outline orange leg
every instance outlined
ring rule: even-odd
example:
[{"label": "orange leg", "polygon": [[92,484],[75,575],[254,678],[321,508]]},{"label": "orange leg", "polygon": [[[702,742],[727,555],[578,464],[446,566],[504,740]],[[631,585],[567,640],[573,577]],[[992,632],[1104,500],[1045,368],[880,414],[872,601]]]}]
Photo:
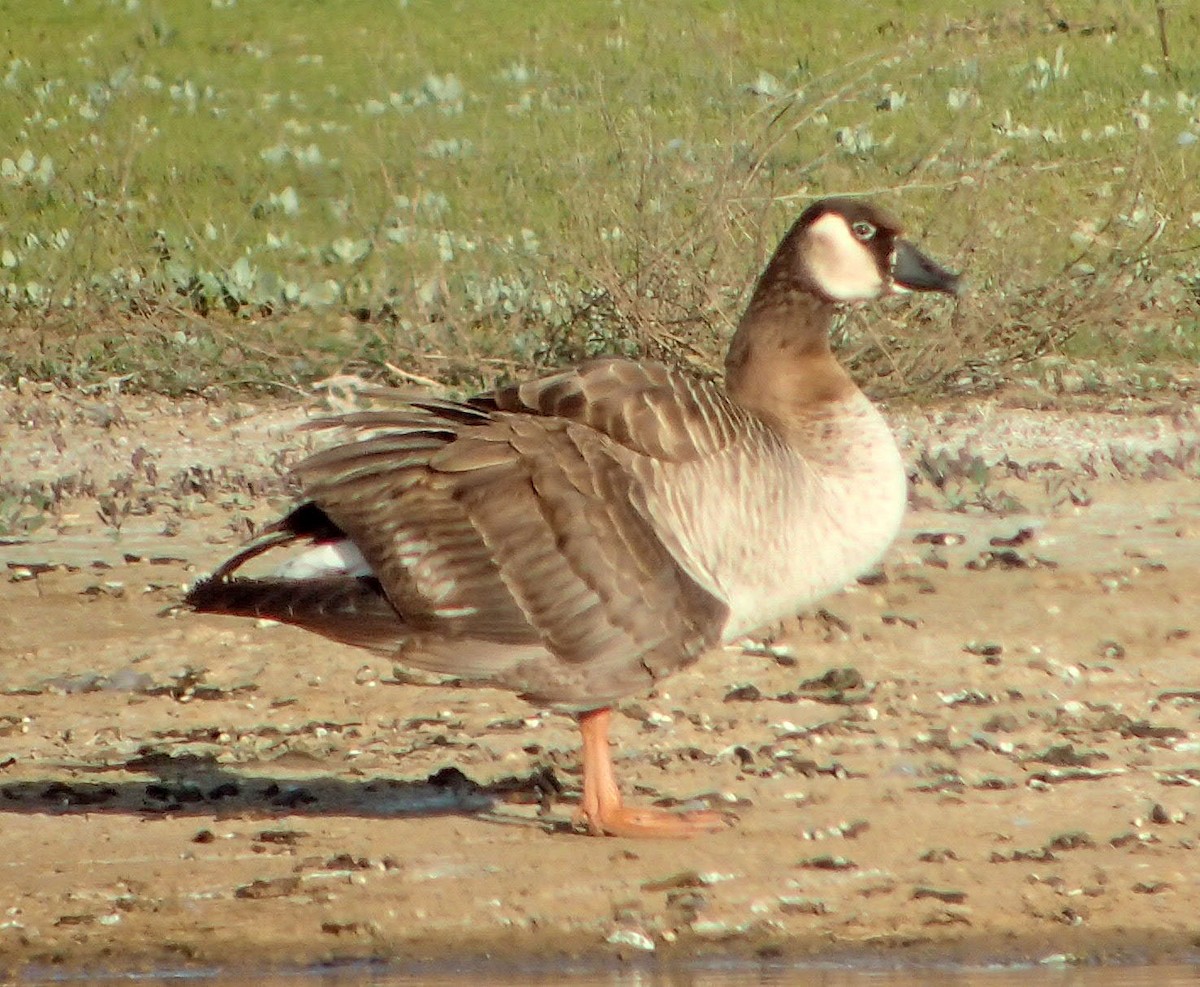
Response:
[{"label": "orange leg", "polygon": [[653,808],[634,809],[625,807],[616,780],[609,745],[609,728],[612,712],[610,707],[585,712],[578,717],[583,741],[583,799],[575,821],[585,821],[591,834],[630,837],[686,838],[723,829],[728,823],[721,814],[709,811],[688,813],[679,813]]}]

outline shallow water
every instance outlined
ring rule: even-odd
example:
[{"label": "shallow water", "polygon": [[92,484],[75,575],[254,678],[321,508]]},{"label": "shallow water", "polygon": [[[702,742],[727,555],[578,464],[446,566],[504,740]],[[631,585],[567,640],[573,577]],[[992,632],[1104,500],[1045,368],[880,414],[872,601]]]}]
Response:
[{"label": "shallow water", "polygon": [[458,987],[485,984],[489,987],[676,987],[778,987],[801,984],[807,987],[1034,987],[1192,987],[1200,983],[1200,962],[1194,964],[1078,967],[1058,964],[987,968],[952,966],[862,969],[815,965],[779,968],[712,965],[704,968],[661,970],[627,967],[607,969],[492,969],[482,965],[460,970],[395,971],[377,967],[358,967],[287,974],[241,974],[234,976],[192,970],[169,974],[133,974],[104,977],[75,976],[2,982],[32,987],[70,983],[134,983],[138,985],[172,987],[192,983],[206,987],[410,987]]}]

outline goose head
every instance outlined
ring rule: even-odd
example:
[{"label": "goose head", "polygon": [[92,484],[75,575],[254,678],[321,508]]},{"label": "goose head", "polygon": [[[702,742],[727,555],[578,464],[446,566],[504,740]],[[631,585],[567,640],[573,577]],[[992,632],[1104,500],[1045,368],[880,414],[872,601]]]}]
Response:
[{"label": "goose head", "polygon": [[960,280],[901,237],[902,228],[886,211],[869,201],[847,198],[826,198],[807,207],[780,245],[771,266],[777,264],[793,267],[792,275],[817,296],[834,303],[865,301],[894,292],[933,291],[957,295]]},{"label": "goose head", "polygon": [[845,398],[858,391],[830,351],[829,332],[836,305],[865,302],[893,293],[922,292],[959,293],[960,279],[901,237],[902,228],[884,209],[864,199],[833,197],[813,202],[794,222],[763,271],[731,343],[726,360],[726,387],[738,402],[772,421],[786,420],[795,410]]}]

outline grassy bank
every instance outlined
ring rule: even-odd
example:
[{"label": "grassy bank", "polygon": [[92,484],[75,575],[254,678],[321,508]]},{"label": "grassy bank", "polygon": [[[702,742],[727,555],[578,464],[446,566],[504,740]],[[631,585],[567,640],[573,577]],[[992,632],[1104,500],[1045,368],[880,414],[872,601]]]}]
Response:
[{"label": "grassy bank", "polygon": [[812,196],[866,191],[890,203],[932,253],[967,270],[973,292],[957,309],[908,304],[868,323],[853,314],[842,329],[843,351],[878,393],[925,393],[992,384],[1035,355],[1093,358],[1102,366],[1194,364],[1200,352],[1200,13],[1188,2],[1129,2],[1065,2],[1054,8],[1001,2],[743,3],[396,3],[217,0],[210,2],[0,2],[0,339],[2,376],[184,393],[220,387],[299,386],[332,372],[405,373],[469,388],[506,375],[614,349],[669,357],[712,372],[756,272],[781,231]]}]

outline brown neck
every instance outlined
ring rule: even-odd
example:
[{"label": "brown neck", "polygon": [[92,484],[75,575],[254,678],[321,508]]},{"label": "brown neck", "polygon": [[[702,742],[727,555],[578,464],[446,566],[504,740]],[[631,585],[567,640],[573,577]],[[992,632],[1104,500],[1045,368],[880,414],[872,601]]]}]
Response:
[{"label": "brown neck", "polygon": [[814,294],[806,285],[776,275],[771,264],[763,276],[731,342],[726,359],[726,388],[732,399],[775,424],[786,422],[798,411],[811,412],[817,406],[849,397],[858,389],[831,353],[828,335],[835,305]]}]

